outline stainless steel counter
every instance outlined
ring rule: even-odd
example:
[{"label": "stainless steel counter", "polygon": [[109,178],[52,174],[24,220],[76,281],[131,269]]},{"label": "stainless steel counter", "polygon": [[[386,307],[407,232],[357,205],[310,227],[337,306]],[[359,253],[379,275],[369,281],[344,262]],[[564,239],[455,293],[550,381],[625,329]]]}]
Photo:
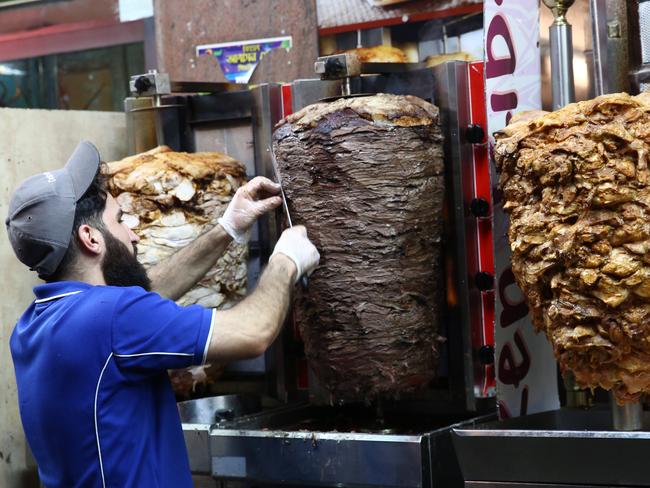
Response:
[{"label": "stainless steel counter", "polygon": [[645,412],[643,416],[643,431],[633,432],[613,431],[611,411],[605,408],[601,410],[559,410],[496,422],[479,423],[469,428],[457,427],[453,428],[453,439],[467,488],[554,487],[640,487],[650,486],[650,464],[646,461],[650,448],[650,413]]}]

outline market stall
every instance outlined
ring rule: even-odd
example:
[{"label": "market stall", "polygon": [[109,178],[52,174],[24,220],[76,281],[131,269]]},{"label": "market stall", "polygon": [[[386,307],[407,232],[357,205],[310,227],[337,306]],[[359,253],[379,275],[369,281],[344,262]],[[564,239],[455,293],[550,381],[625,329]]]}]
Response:
[{"label": "market stall", "polygon": [[[324,261],[307,286],[296,290],[293,312],[282,336],[265,356],[220,370],[218,381],[203,393],[238,395],[221,406],[215,397],[181,403],[182,420],[193,473],[226,486],[391,486],[395,487],[644,486],[642,464],[635,462],[647,443],[642,405],[644,350],[633,343],[643,337],[645,284],[643,213],[629,206],[640,202],[644,180],[615,179],[607,188],[577,197],[576,182],[592,190],[614,171],[606,163],[594,182],[564,161],[601,155],[628,179],[642,174],[646,135],[639,127],[645,101],[622,96],[558,110],[575,100],[571,33],[565,15],[573,2],[548,2],[556,19],[550,31],[553,115],[516,113],[542,107],[536,1],[508,8],[501,2],[485,2],[485,17],[475,9],[436,19],[442,50],[418,60],[394,47],[346,49],[314,59],[314,76],[285,83],[239,84],[183,83],[157,71],[133,76],[126,107],[130,146],[135,154],[163,144],[183,152],[220,151],[245,163],[247,176],[262,175],[282,182],[286,195],[285,209],[259,223],[248,250],[248,288],[252,287],[284,225],[311,224]],[[641,90],[647,82],[644,35],[645,1],[625,10],[623,2],[602,2],[590,1],[593,32],[592,95]],[[567,262],[577,229],[593,201],[607,209],[610,227],[588,231],[615,236],[608,246],[594,238],[576,252],[594,266]],[[453,51],[451,40],[475,31],[477,19],[484,23],[485,60],[472,61],[468,53]],[[605,132],[627,142],[642,161],[636,167],[626,146],[606,140]],[[560,395],[567,409],[559,409],[557,359],[564,375]],[[254,407],[238,406],[252,394]],[[609,405],[605,390],[614,390],[614,400]],[[629,78],[618,73],[624,59]],[[494,156],[487,154],[495,134]]]},{"label": "market stall", "polygon": [[[307,193],[293,182],[296,174],[289,162],[278,122],[308,106],[350,103],[355,107],[379,100],[381,115],[391,117],[391,110],[406,110],[400,117],[422,117],[422,127],[432,127],[430,140],[411,122],[391,126],[368,146],[380,147],[401,129],[410,142],[420,144],[423,157],[408,164],[431,168],[423,181],[423,204],[415,204],[420,183],[406,176],[386,181],[400,181],[386,198],[397,203],[407,188],[416,213],[423,210],[431,215],[414,221],[426,234],[406,229],[377,238],[377,253],[385,253],[393,234],[396,260],[393,270],[377,261],[349,295],[331,291],[334,281],[326,277],[327,265],[311,278],[308,288],[297,292],[292,323],[265,357],[228,367],[217,385],[241,396],[253,388],[262,399],[256,412],[210,407],[199,416],[182,417],[193,472],[227,483],[296,484],[300,486],[458,486],[462,483],[449,435],[451,424],[474,425],[476,416],[492,416],[494,393],[493,349],[489,301],[493,291],[490,263],[478,255],[490,244],[490,194],[476,180],[487,175],[484,121],[483,63],[446,59],[412,62],[359,61],[358,52],[315,58],[315,77],[282,84],[248,86],[178,83],[162,72],[132,76],[133,97],[126,101],[130,145],[135,153],[163,144],[180,151],[222,150],[247,164],[247,174],[276,178],[270,148],[274,147],[293,222],[303,225],[307,208],[317,211],[328,198],[343,198],[338,186],[321,188],[335,193],[306,202]],[[325,342],[309,335],[336,298],[349,297],[348,309],[368,305],[358,326],[341,310],[341,326],[349,329],[341,344],[351,344],[346,367],[332,377],[334,361],[327,367],[316,348]],[[419,242],[427,243],[421,258],[412,258],[422,273],[419,286],[410,273],[412,290],[393,305],[403,311],[385,315],[386,320],[371,319],[372,310],[398,291],[380,291],[391,282],[402,288],[396,276],[407,268],[405,254],[415,253]],[[273,218],[261,221],[249,248],[248,275],[251,288],[286,218],[281,211]],[[408,325],[401,317],[420,302],[424,306],[411,322],[414,336],[398,335],[386,343],[378,337],[374,342],[387,350],[373,358],[372,328],[390,333]],[[380,213],[333,224],[322,237],[368,218],[368,225],[380,218]],[[452,19],[457,33],[476,27],[475,15]],[[320,242],[324,259],[334,265],[335,242]],[[368,171],[360,159],[343,172]],[[342,208],[364,207],[365,192],[360,194],[357,203],[344,203]],[[199,399],[181,404],[190,410],[213,399]],[[431,191],[438,191],[439,198],[430,208]],[[386,271],[386,286],[379,283],[382,266]],[[336,274],[350,272],[342,260]],[[360,259],[371,259],[369,252],[358,249]],[[438,190],[428,189],[436,173]],[[307,308],[318,310],[315,315],[300,315]],[[365,337],[354,338],[360,327],[367,331]],[[332,169],[323,173],[324,182],[334,174]],[[396,98],[383,100],[377,93],[390,94]],[[393,220],[402,218],[398,207]],[[341,258],[355,254],[344,250]],[[335,293],[330,300],[322,293]]]}]

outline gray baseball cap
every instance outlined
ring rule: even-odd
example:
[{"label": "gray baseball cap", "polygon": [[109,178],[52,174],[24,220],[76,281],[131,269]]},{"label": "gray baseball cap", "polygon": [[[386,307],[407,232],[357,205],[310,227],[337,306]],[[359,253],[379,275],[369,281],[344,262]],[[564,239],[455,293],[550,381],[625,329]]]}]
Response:
[{"label": "gray baseball cap", "polygon": [[5,222],[10,242],[16,255],[20,261],[43,276],[49,276],[57,269],[67,250],[71,238],[77,201],[83,196],[97,174],[100,162],[100,155],[95,146],[87,141],[82,141],[76,148],[63,168],[55,171],[41,173],[33,176],[21,183],[14,193],[9,204],[8,215]]}]

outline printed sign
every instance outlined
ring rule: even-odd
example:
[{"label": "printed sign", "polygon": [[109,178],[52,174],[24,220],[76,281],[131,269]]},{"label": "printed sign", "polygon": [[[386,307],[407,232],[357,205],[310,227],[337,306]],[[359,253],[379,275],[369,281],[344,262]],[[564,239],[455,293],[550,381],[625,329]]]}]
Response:
[{"label": "printed sign", "polygon": [[212,55],[217,59],[227,80],[234,83],[248,83],[258,63],[271,49],[282,48],[289,50],[292,46],[292,36],[250,40],[197,46],[196,51],[197,56],[204,55]]},{"label": "printed sign", "polygon": [[[492,160],[493,225],[496,283],[495,326],[495,359],[497,382],[497,400],[500,418],[504,418],[555,409],[559,407],[555,361],[551,347],[544,334],[535,332],[521,291],[515,283],[510,263],[511,253],[507,236],[508,219],[503,210],[503,201],[497,187],[498,178]],[[539,0],[484,0],[484,19],[486,102],[491,148],[494,142],[493,133],[503,128],[517,112],[541,108],[541,71],[539,43]]]}]

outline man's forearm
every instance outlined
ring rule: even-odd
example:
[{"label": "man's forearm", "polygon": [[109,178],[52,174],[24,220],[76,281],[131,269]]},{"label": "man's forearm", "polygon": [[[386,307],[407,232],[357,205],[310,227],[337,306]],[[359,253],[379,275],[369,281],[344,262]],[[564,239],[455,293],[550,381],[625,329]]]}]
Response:
[{"label": "man's forearm", "polygon": [[265,342],[263,349],[271,345],[279,333],[283,324],[290,305],[291,292],[294,285],[296,270],[295,264],[290,259],[283,255],[278,255],[271,261],[263,274],[257,287],[251,296],[248,314],[255,317],[263,317],[261,336]]},{"label": "man's forearm", "polygon": [[256,288],[250,296],[230,309],[216,312],[214,330],[208,352],[208,361],[223,362],[252,357],[262,354],[275,339],[280,331],[289,308],[291,292],[295,281],[296,267],[290,259],[283,255],[276,255],[271,261],[262,275]]},{"label": "man's forearm", "polygon": [[223,254],[232,239],[219,224],[197,238],[191,243],[149,270],[148,274],[152,285],[152,290],[157,292],[162,296],[175,300],[181,297],[199,281],[214,265]]}]

